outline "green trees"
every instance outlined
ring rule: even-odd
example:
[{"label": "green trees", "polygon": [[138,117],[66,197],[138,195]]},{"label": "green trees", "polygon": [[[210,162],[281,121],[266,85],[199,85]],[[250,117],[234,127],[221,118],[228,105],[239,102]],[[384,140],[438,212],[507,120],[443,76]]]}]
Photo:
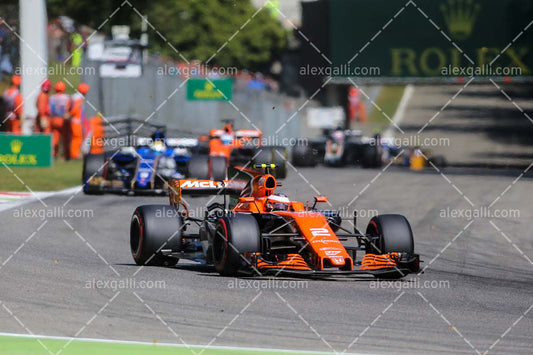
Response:
[{"label": "green trees", "polygon": [[[146,14],[150,23],[160,32],[164,39],[153,30],[149,29],[152,51],[157,51],[165,55],[181,60],[180,56],[171,47],[175,48],[188,60],[207,61],[209,65],[232,66],[245,69],[256,70],[268,64],[278,56],[285,46],[287,38],[287,33],[278,20],[272,16],[266,8],[259,11],[247,0],[130,0],[131,4],[142,14]],[[79,22],[90,24],[97,28],[123,1],[92,2],[88,5],[82,5],[78,0],[48,0],[50,16],[63,14],[72,17]],[[140,17],[127,3],[109,20],[109,24],[129,24],[134,31],[139,31],[141,22]]]}]

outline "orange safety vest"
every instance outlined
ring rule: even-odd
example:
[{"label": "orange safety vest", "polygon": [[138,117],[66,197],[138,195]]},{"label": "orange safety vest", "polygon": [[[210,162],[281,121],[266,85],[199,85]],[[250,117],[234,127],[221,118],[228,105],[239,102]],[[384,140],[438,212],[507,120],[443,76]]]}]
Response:
[{"label": "orange safety vest", "polygon": [[49,97],[48,93],[41,91],[37,99],[36,105],[37,109],[37,114],[35,122],[35,128],[36,132],[47,133],[51,133],[51,128],[50,124],[51,124],[49,116],[50,111],[49,106]]},{"label": "orange safety vest", "polygon": [[50,112],[49,101],[49,97],[48,93],[44,92],[41,92],[38,97],[36,105],[37,109],[37,116],[40,118],[49,116]]},{"label": "orange safety vest", "polygon": [[72,103],[70,112],[71,116],[71,122],[74,123],[80,123],[81,125],[83,113],[84,97],[80,94],[76,93],[76,94],[72,96]]},{"label": "orange safety vest", "polygon": [[3,98],[5,105],[6,109],[6,113],[8,114],[10,119],[20,118],[23,112],[23,107],[22,103],[23,103],[22,97],[19,90],[15,87],[11,87],[4,92]]},{"label": "orange safety vest", "polygon": [[105,128],[103,124],[103,119],[98,115],[91,118],[89,122],[90,124],[90,132],[88,136],[90,136],[90,154],[104,154],[104,147],[103,140],[105,137]]}]

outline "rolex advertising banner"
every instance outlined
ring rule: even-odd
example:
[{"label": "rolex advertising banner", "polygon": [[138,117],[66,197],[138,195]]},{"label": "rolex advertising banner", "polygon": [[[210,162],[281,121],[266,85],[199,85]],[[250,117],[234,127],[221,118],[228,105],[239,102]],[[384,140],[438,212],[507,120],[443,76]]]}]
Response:
[{"label": "rolex advertising banner", "polygon": [[26,136],[7,134],[0,134],[0,165],[32,167],[43,167],[52,165],[52,152],[51,135],[47,135],[43,134]]},{"label": "rolex advertising banner", "polygon": [[417,0],[413,1],[397,0],[330,0],[330,56],[333,75],[362,78],[370,76],[401,81],[447,79],[472,76],[489,78],[498,77],[511,77],[515,80],[528,80],[533,77],[533,2],[528,0]]},{"label": "rolex advertising banner", "polygon": [[231,78],[224,79],[189,79],[187,82],[187,100],[192,101],[200,100],[201,101],[209,100],[222,101],[227,101],[232,99],[232,92],[233,82]]}]

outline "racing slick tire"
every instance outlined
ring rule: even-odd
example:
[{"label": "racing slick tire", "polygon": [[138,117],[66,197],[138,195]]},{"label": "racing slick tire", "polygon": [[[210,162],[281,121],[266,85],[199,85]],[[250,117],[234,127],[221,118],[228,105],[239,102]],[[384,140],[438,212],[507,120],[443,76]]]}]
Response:
[{"label": "racing slick tire", "polygon": [[380,150],[378,146],[374,144],[366,144],[362,146],[361,166],[364,168],[377,168],[382,165],[381,158]]},{"label": "racing slick tire", "polygon": [[87,181],[91,178],[102,178],[104,174],[104,166],[106,162],[105,158],[105,154],[88,154],[84,156],[82,175],[83,192],[86,194],[99,194],[103,193],[102,189],[98,186],[94,185],[89,185]]},{"label": "racing slick tire", "polygon": [[447,167],[448,164],[446,159],[444,156],[440,155],[437,155],[429,157],[428,162],[429,165],[433,164],[435,167],[439,168],[443,168]]},{"label": "racing slick tire", "polygon": [[204,180],[209,179],[209,155],[193,155],[189,160],[187,164],[187,176],[193,178],[202,179]]},{"label": "racing slick tire", "polygon": [[174,207],[167,205],[145,205],[137,207],[134,212],[131,220],[130,229],[130,247],[133,258],[137,265],[162,266],[172,266],[176,265],[179,259],[169,256],[165,256],[160,253],[161,249],[176,251],[180,251],[182,246],[183,223],[178,211]]},{"label": "racing slick tire", "polygon": [[295,166],[303,166],[301,167],[308,166],[313,167],[317,165],[317,159],[314,151],[312,147],[308,145],[296,145],[292,150],[292,164]]},{"label": "racing slick tire", "polygon": [[228,276],[233,276],[237,274],[239,270],[244,269],[248,264],[242,253],[256,253],[261,251],[261,233],[257,221],[252,215],[246,214],[230,214],[219,219],[216,225],[215,232],[213,239],[213,261],[215,268],[221,275]]},{"label": "racing slick tire", "polygon": [[404,216],[396,214],[387,214],[383,215],[379,215],[372,218],[367,227],[366,234],[376,238],[374,243],[368,243],[366,253],[383,254],[394,252],[405,252],[410,255],[414,255],[414,243],[412,230],[408,221]]},{"label": "racing slick tire", "polygon": [[209,174],[212,179],[216,181],[222,181],[226,179],[227,165],[227,160],[225,157],[221,156],[211,156],[209,162],[210,174]]}]

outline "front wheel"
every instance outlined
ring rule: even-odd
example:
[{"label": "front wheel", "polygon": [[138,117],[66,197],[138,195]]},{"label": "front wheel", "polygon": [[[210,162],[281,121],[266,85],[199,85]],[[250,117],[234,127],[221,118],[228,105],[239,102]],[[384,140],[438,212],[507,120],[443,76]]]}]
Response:
[{"label": "front wheel", "polygon": [[102,193],[102,188],[94,182],[103,179],[106,160],[104,154],[88,154],[84,156],[83,165],[82,176],[83,192],[86,194],[98,194]]},{"label": "front wheel", "polygon": [[245,269],[248,265],[243,253],[256,253],[261,251],[261,236],[259,227],[257,221],[252,215],[242,214],[232,214],[219,219],[216,226],[213,242],[213,259],[215,268],[220,274],[229,276],[237,274],[239,270]]},{"label": "front wheel", "polygon": [[210,170],[210,174],[209,174],[212,179],[216,181],[222,181],[226,179],[227,165],[228,167],[227,160],[224,156],[211,156],[210,159],[209,166]]},{"label": "front wheel", "polygon": [[366,234],[372,238],[372,243],[368,243],[366,253],[383,254],[394,252],[408,253],[408,255],[414,255],[414,243],[412,231],[410,224],[404,216],[396,214],[387,214],[385,215],[379,215],[372,218],[367,227]]},{"label": "front wheel", "polygon": [[187,164],[187,176],[191,178],[202,179],[209,179],[209,155],[193,155],[189,160]]},{"label": "front wheel", "polygon": [[137,265],[164,266],[172,266],[179,262],[177,258],[166,256],[161,253],[162,250],[180,251],[182,242],[183,225],[181,217],[177,209],[168,205],[145,205],[137,207],[132,217],[130,227],[130,247],[133,258]]}]

